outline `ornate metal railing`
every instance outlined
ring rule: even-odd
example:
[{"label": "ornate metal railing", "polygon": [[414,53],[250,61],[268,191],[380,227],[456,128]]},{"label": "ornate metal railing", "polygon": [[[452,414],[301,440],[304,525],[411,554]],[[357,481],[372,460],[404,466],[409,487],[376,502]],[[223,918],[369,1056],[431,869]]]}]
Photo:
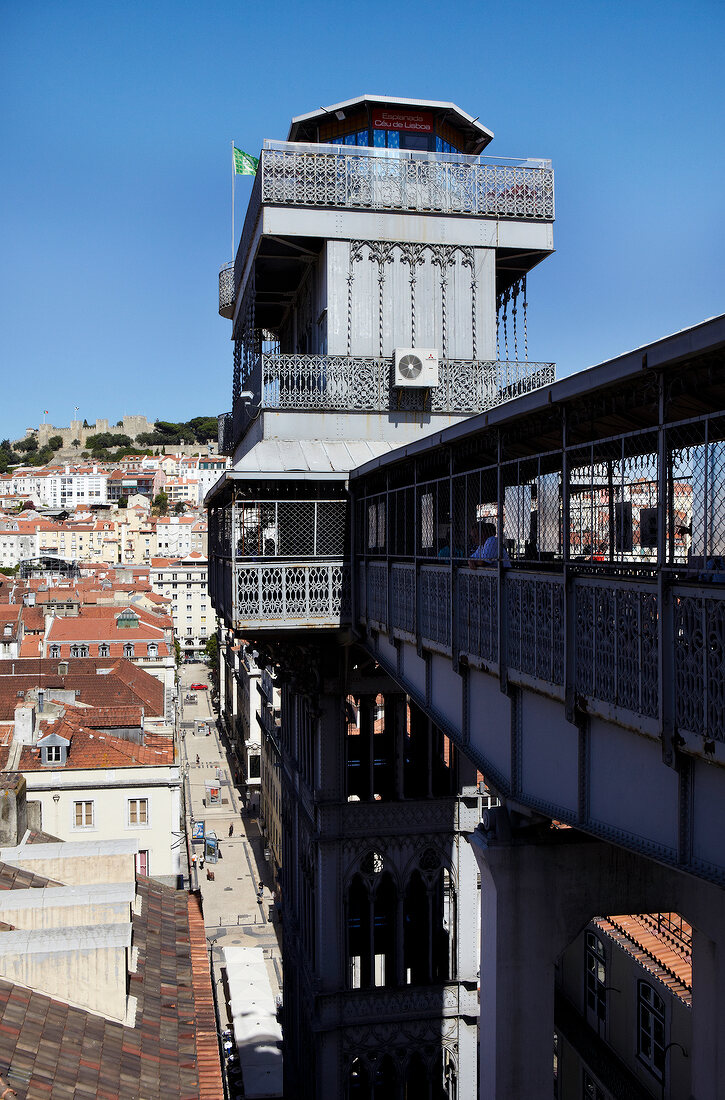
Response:
[{"label": "ornate metal railing", "polygon": [[554,221],[554,174],[549,162],[500,165],[471,157],[422,154],[390,150],[359,149],[325,146],[304,146],[279,142],[274,149],[262,149],[234,267],[235,292],[239,289],[262,203],[272,204],[439,213],[544,221]]},{"label": "ornate metal railing", "polygon": [[227,563],[233,575],[232,600],[221,605],[211,593],[217,608],[234,622],[238,629],[255,627],[265,629],[337,627],[349,622],[349,567],[341,561],[316,561],[291,564],[271,563]]},{"label": "ornate metal railing", "polygon": [[219,314],[226,319],[231,319],[233,315],[235,299],[234,262],[228,262],[219,270]]},{"label": "ornate metal railing", "polygon": [[377,150],[351,152],[337,147],[328,151],[299,151],[291,144],[288,149],[262,150],[260,165],[262,176],[262,202],[305,205],[440,212],[550,221],[554,219],[553,171],[551,167],[499,165],[468,158],[416,157],[404,152],[380,154]]},{"label": "ornate metal railing", "polygon": [[[671,639],[666,663],[674,675],[675,711],[679,731],[725,743],[725,695],[721,672],[725,654],[725,592],[713,587],[676,586],[662,608],[656,582],[625,578],[576,576],[568,586],[563,575],[506,570],[501,581],[495,566],[421,565],[395,561],[370,560],[356,564],[359,582],[357,620],[393,636],[418,642],[422,648],[445,652],[474,666],[504,671],[508,679],[563,697],[568,687],[572,696],[586,701],[587,711],[654,734],[660,715],[659,672],[661,635]],[[566,652],[571,654],[567,681]],[[498,614],[503,599],[503,618]]]},{"label": "ornate metal railing", "polygon": [[439,364],[439,385],[429,390],[400,389],[393,386],[393,367],[391,358],[301,355],[272,355],[262,354],[243,384],[258,396],[263,408],[319,409],[337,409],[351,411],[399,410],[474,413],[486,410],[514,397],[553,383],[555,379],[554,363],[442,359]]},{"label": "ornate metal railing", "polygon": [[226,413],[219,414],[217,418],[218,422],[218,446],[220,454],[229,455],[233,453],[234,446],[233,425],[233,415],[230,411]]}]

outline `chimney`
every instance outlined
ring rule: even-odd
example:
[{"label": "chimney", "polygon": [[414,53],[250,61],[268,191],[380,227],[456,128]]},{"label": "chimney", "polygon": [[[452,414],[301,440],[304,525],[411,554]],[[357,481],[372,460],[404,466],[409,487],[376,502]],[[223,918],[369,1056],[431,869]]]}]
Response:
[{"label": "chimney", "polygon": [[0,774],[0,846],[16,847],[22,839],[28,827],[27,820],[26,781],[20,772],[7,772]]},{"label": "chimney", "polygon": [[34,744],[35,738],[35,710],[33,706],[28,706],[23,703],[16,706],[14,714],[14,728],[13,741],[22,745],[30,745]]}]

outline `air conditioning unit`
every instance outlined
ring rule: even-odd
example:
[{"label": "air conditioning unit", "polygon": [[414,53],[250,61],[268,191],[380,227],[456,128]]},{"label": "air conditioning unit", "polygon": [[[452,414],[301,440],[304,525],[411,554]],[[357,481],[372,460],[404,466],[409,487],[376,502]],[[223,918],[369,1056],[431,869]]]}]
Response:
[{"label": "air conditioning unit", "polygon": [[437,386],[439,381],[438,372],[438,349],[422,348],[403,348],[394,350],[394,387],[410,387],[425,388]]}]

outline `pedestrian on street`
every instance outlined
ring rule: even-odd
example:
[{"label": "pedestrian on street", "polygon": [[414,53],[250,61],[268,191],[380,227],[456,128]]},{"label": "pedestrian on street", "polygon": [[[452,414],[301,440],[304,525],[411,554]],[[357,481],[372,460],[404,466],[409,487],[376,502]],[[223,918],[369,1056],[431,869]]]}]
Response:
[{"label": "pedestrian on street", "polygon": [[228,834],[230,838],[233,836],[234,828],[234,823],[232,822],[229,827]]},{"label": "pedestrian on street", "polygon": [[199,766],[200,762],[200,758],[198,752],[196,755],[196,765]]}]

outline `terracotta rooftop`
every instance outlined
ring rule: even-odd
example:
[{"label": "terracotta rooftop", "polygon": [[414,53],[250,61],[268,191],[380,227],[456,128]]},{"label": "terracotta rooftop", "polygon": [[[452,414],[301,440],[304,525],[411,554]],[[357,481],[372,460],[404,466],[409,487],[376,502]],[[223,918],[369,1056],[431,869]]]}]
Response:
[{"label": "terracotta rooftop", "polygon": [[0,1069],[20,1100],[47,1097],[56,1100],[118,1100],[122,1098],[152,1100],[218,1100],[223,1094],[204,929],[197,917],[198,899],[139,876],[136,889],[141,901],[140,912],[133,915],[133,942],[138,951],[137,971],[129,976],[129,994],[137,998],[136,1027],[126,1027],[0,979]]},{"label": "terracotta rooftop", "polygon": [[[98,707],[143,705],[146,715],[161,717],[165,714],[163,685],[158,679],[124,658],[90,658],[69,658],[63,662],[57,659],[36,659],[0,660],[0,721],[13,721],[19,691],[28,692],[42,686],[52,698],[52,688],[75,691],[79,702]],[[62,676],[59,671],[61,664],[67,665],[68,672]]]},{"label": "terracotta rooftop", "polygon": [[[174,743],[168,738],[149,731],[145,732],[143,745],[86,726],[86,714],[75,708],[69,708],[64,717],[50,723],[43,729],[43,736],[58,734],[70,741],[67,763],[56,767],[64,770],[173,765],[175,758]],[[34,746],[24,746],[16,766],[17,770],[24,773],[47,770],[47,766],[42,764],[40,753]],[[0,745],[0,768],[5,766],[11,749]]]},{"label": "terracotta rooftop", "polygon": [[668,932],[656,915],[622,915],[597,918],[594,923],[623,949],[635,958],[641,966],[657,978],[675,995],[690,1006],[692,1002],[692,968],[691,945],[688,950],[686,941]]}]

